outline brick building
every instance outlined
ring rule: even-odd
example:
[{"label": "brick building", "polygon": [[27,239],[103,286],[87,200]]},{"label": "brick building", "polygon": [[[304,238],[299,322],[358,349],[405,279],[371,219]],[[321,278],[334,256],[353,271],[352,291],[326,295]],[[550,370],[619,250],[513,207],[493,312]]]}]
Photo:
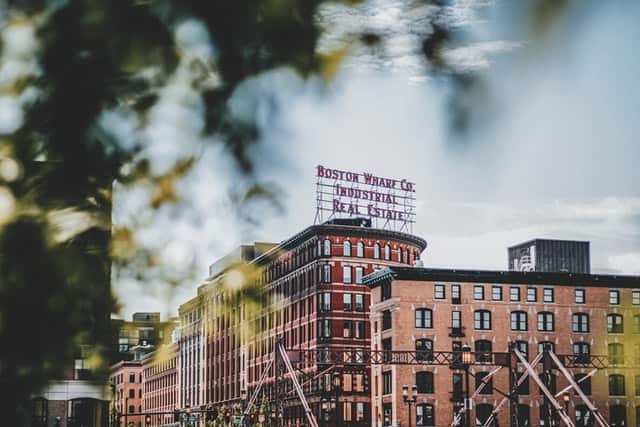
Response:
[{"label": "brick building", "polygon": [[177,343],[174,343],[146,356],[142,361],[143,391],[143,397],[142,406],[143,412],[169,412],[168,414],[157,414],[150,417],[150,427],[168,426],[175,425],[173,414],[170,413],[178,407],[179,384],[179,351]]},{"label": "brick building", "polygon": [[[609,369],[599,371],[581,386],[612,426],[640,425],[640,370],[621,368],[640,365],[640,277],[558,273],[452,270],[392,267],[366,277],[364,281],[372,290],[371,322],[373,330],[372,350],[418,350],[427,360],[431,351],[456,351],[466,344],[475,352],[506,352],[511,341],[531,359],[547,344],[558,354],[608,355]],[[417,386],[417,400],[410,424],[416,426],[442,426],[451,424],[454,410],[462,405],[463,374],[444,365],[424,363],[416,365],[374,365],[371,392],[375,426],[409,426],[408,408],[402,397],[402,385]],[[522,387],[518,406],[519,424],[525,426],[543,426],[545,406],[537,385],[527,379]],[[501,398],[498,390],[508,390],[508,373],[498,372],[476,398],[473,406],[472,425],[481,425]],[[578,426],[593,425],[593,417],[573,392],[568,397],[569,413]],[[472,389],[493,367],[479,363],[470,367]],[[549,380],[550,390],[562,390],[568,383],[559,375]],[[500,412],[498,425],[509,425],[508,410]],[[576,379],[587,374],[588,368],[571,368]]]},{"label": "brick building", "polygon": [[111,413],[113,418],[120,414],[120,421],[119,426],[128,427],[142,427],[144,424],[144,417],[137,415],[128,415],[142,412],[143,390],[143,383],[142,362],[138,360],[122,361],[117,363],[111,367],[110,381],[114,392],[111,403]]},{"label": "brick building", "polygon": [[[182,378],[180,407],[211,405],[238,413],[243,391],[250,397],[269,361],[273,358],[275,341],[280,336],[287,348],[368,348],[370,344],[369,306],[370,302],[370,289],[362,284],[362,277],[386,266],[414,265],[426,247],[424,239],[404,233],[353,225],[346,221],[311,226],[278,245],[260,244],[238,252],[236,256],[211,269],[213,273],[206,283],[199,287],[197,296],[180,307],[179,312],[182,330],[180,344]],[[325,369],[327,374],[304,383],[305,394],[317,417],[330,425],[370,426],[369,370],[351,371],[331,369],[330,365],[314,363],[303,366],[303,374],[307,380]],[[302,407],[271,369],[267,374],[265,394],[260,400],[259,411],[283,419],[284,424],[300,425],[305,422]],[[340,377],[340,393],[331,386],[336,375]]]}]

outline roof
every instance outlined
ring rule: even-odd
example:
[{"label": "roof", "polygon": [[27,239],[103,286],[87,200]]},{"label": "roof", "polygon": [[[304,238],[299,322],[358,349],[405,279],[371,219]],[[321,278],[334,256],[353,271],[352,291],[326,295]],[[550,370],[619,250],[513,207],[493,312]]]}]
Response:
[{"label": "roof", "polygon": [[640,276],[622,275],[605,275],[559,272],[532,272],[452,269],[442,269],[407,267],[389,267],[363,277],[363,284],[373,288],[388,280],[457,282],[509,284],[575,285],[582,286],[625,287],[640,288]]},{"label": "roof", "polygon": [[559,242],[570,243],[583,244],[590,245],[590,241],[575,240],[559,239],[537,238],[532,239],[512,245],[507,248],[512,249],[521,247],[525,245],[529,245],[533,244],[537,242]]}]

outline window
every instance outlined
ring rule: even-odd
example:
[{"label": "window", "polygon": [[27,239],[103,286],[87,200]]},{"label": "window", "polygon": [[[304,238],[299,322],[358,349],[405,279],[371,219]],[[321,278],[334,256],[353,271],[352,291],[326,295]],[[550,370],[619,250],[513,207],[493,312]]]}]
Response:
[{"label": "window", "polygon": [[572,315],[572,324],[573,332],[584,333],[589,332],[589,318],[588,314],[584,313],[576,313]]},{"label": "window", "polygon": [[390,338],[386,338],[382,340],[383,360],[384,363],[387,363],[391,362],[392,358],[392,339]]},{"label": "window", "polygon": [[586,300],[586,293],[585,289],[575,289],[575,303],[578,304],[585,304]]},{"label": "window", "polygon": [[590,344],[583,342],[577,342],[573,344],[573,352],[575,356],[575,364],[588,364],[590,361]]},{"label": "window", "polygon": [[489,378],[484,385],[482,384],[484,379],[489,373],[487,372],[476,372],[475,377],[475,386],[479,394],[493,394],[493,387],[492,378]]},{"label": "window", "polygon": [[519,340],[515,342],[516,348],[526,357],[524,358],[528,358],[528,345],[527,341]]},{"label": "window", "polygon": [[456,402],[462,402],[463,396],[463,377],[461,373],[452,373],[452,401]]},{"label": "window", "polygon": [[537,300],[537,289],[534,287],[528,287],[527,290],[527,301],[530,302],[536,302]]},{"label": "window", "polygon": [[129,405],[128,410],[129,413],[135,413],[135,406],[133,405]]},{"label": "window", "polygon": [[633,333],[636,334],[640,334],[640,315],[634,315],[633,318]]},{"label": "window", "polygon": [[478,310],[474,312],[474,328],[477,330],[491,330],[491,313],[486,310]]},{"label": "window", "polygon": [[345,294],[343,294],[343,310],[346,311],[352,311],[352,295],[347,293]]},{"label": "window", "polygon": [[609,301],[610,305],[619,305],[620,303],[620,294],[619,290],[609,290]]},{"label": "window", "polygon": [[434,393],[434,376],[432,372],[426,371],[416,372],[416,382],[418,393]]},{"label": "window", "polygon": [[331,311],[331,294],[327,292],[323,293],[318,294],[319,300],[319,310],[322,312]]},{"label": "window", "polygon": [[544,288],[543,291],[543,301],[546,303],[553,303],[554,301],[554,292],[553,288]]},{"label": "window", "polygon": [[609,423],[610,427],[627,427],[626,410],[626,405],[611,405],[609,409],[610,418]]},{"label": "window", "polygon": [[551,342],[547,341],[542,341],[538,343],[538,352],[540,353],[546,350],[553,352],[555,352],[555,344]]},{"label": "window", "polygon": [[392,321],[391,312],[390,310],[386,310],[382,312],[384,313],[383,314],[382,331],[386,330],[391,329],[392,325]]},{"label": "window", "polygon": [[527,427],[531,426],[530,419],[530,407],[526,404],[518,404],[517,407],[517,425],[521,427]]},{"label": "window", "polygon": [[393,406],[392,403],[388,402],[387,403],[383,403],[383,427],[387,427],[391,426],[392,420],[392,410]]},{"label": "window", "polygon": [[538,331],[550,332],[554,330],[554,317],[553,313],[549,312],[540,312],[537,316],[537,323],[538,323],[537,327]]},{"label": "window", "polygon": [[556,427],[561,425],[560,422],[559,417],[557,413],[554,409],[549,407],[546,403],[542,403],[539,408],[540,418],[539,425],[546,427]]},{"label": "window", "polygon": [[510,301],[515,302],[519,302],[520,300],[520,288],[518,287],[510,287]]},{"label": "window", "polygon": [[360,312],[364,312],[364,294],[356,294],[355,297],[355,311]]},{"label": "window", "polygon": [[624,375],[620,374],[609,374],[609,396],[625,396],[625,379]]},{"label": "window", "polygon": [[640,375],[636,375],[634,376],[635,394],[633,395],[637,396],[640,396]]},{"label": "window", "polygon": [[402,256],[403,258],[403,252],[401,248],[397,248],[397,262],[402,263],[403,261]]},{"label": "window", "polygon": [[451,318],[452,322],[451,325],[453,332],[457,332],[460,333],[461,331],[461,312],[459,311],[452,311],[451,314]]},{"label": "window", "polygon": [[[460,304],[461,302],[461,290],[460,285],[456,284],[455,284],[451,286],[451,292],[452,304]],[[444,290],[443,288],[442,298],[443,300],[445,296],[444,294]]]},{"label": "window", "polygon": [[344,320],[343,325],[343,337],[347,338],[351,338],[353,335],[353,321],[351,320]]},{"label": "window", "polygon": [[[551,393],[554,394],[557,392],[557,386],[556,375],[552,373],[543,373],[539,376],[542,381],[542,382]],[[540,390],[540,394],[543,394],[541,388]]]},{"label": "window", "polygon": [[351,252],[351,245],[350,241],[346,240],[345,240],[343,244],[343,256],[349,257],[352,255]]},{"label": "window", "polygon": [[325,239],[323,245],[323,255],[326,256],[331,256],[331,247],[332,245],[331,240],[327,239]]},{"label": "window", "polygon": [[589,395],[591,394],[591,377],[586,374],[582,373],[576,373],[574,377],[574,379],[584,394]]},{"label": "window", "polygon": [[382,301],[390,299],[392,295],[391,290],[391,281],[386,281],[382,283],[381,297]]},{"label": "window", "polygon": [[616,365],[624,363],[624,345],[620,343],[608,343],[608,353],[609,363]]},{"label": "window", "polygon": [[493,406],[489,404],[483,403],[477,405],[475,411],[476,416],[475,425],[478,426],[483,426],[491,415],[493,410]]},{"label": "window", "polygon": [[502,301],[502,287],[500,286],[492,286],[492,300],[495,301]]},{"label": "window", "polygon": [[435,410],[433,404],[417,404],[416,407],[416,427],[436,427],[435,418]]},{"label": "window", "polygon": [[475,285],[477,286],[474,286],[474,300],[484,300],[484,286],[479,285]]},{"label": "window", "polygon": [[519,385],[517,389],[518,394],[527,395],[530,393],[529,383],[530,385],[529,377],[526,377]]},{"label": "window", "polygon": [[351,266],[343,266],[343,283],[348,284],[350,284],[352,281],[352,270]]},{"label": "window", "polygon": [[619,314],[607,314],[607,327],[608,333],[623,333],[624,331],[623,320],[623,316]]},{"label": "window", "polygon": [[377,243],[375,243],[374,246],[374,258],[376,259],[380,259],[380,245]]},{"label": "window", "polygon": [[429,309],[415,309],[415,328],[432,328],[432,311]]},{"label": "window", "polygon": [[331,265],[329,264],[323,264],[322,268],[323,276],[322,274],[323,283],[330,283],[332,282],[331,275]]},{"label": "window", "polygon": [[383,394],[391,394],[392,392],[392,371],[386,371],[382,373],[383,377]]},{"label": "window", "polygon": [[389,245],[387,244],[384,249],[384,259],[387,260],[391,260],[391,249]]},{"label": "window", "polygon": [[437,299],[445,299],[445,285],[443,284],[436,284],[434,288],[434,298]]},{"label": "window", "polygon": [[135,383],[135,372],[130,372],[129,375],[129,383]]},{"label": "window", "polygon": [[362,267],[355,267],[355,283],[358,284],[362,284],[362,280],[364,273],[364,268]]},{"label": "window", "polygon": [[475,356],[476,361],[480,363],[490,363],[492,360],[492,345],[491,341],[487,340],[476,340],[474,344],[474,348]]},{"label": "window", "polygon": [[331,336],[331,320],[329,319],[320,319],[318,322],[318,334],[319,338],[330,338]]},{"label": "window", "polygon": [[135,398],[135,390],[133,389],[129,389],[129,398]]},{"label": "window", "polygon": [[31,425],[35,427],[36,426],[47,426],[48,414],[48,400],[43,398],[34,398],[31,402],[31,407],[32,411],[31,416],[32,421]]},{"label": "window", "polygon": [[640,290],[635,289],[633,290],[632,291],[632,304],[635,305],[640,305]]},{"label": "window", "polygon": [[418,339],[415,341],[416,357],[416,361],[433,361],[434,357],[433,356],[433,341],[429,339]]},{"label": "window", "polygon": [[366,338],[365,323],[364,321],[356,321],[356,338]]},{"label": "window", "polygon": [[362,242],[358,242],[357,245],[357,257],[364,257],[364,243]]},{"label": "window", "polygon": [[511,331],[527,331],[528,327],[527,326],[527,313],[523,311],[515,311],[511,313]]},{"label": "window", "polygon": [[593,415],[586,405],[577,405],[575,408],[575,421],[577,427],[590,427],[594,425],[594,419]]}]

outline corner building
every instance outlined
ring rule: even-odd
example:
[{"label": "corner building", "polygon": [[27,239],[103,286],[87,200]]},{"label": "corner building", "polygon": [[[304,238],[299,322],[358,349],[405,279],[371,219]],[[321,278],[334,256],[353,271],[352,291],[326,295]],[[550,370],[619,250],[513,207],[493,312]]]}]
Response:
[{"label": "corner building", "polygon": [[[363,277],[387,266],[397,267],[414,265],[426,247],[426,241],[410,234],[355,225],[345,221],[311,226],[279,244],[240,248],[235,257],[225,257],[223,265],[217,264],[207,282],[198,289],[198,296],[179,308],[183,328],[189,328],[181,337],[181,353],[184,358],[183,346],[195,355],[189,366],[202,366],[192,372],[186,371],[183,383],[193,384],[194,389],[184,390],[181,405],[185,403],[185,391],[193,402],[238,414],[243,390],[250,397],[274,352],[274,344],[280,337],[286,347],[292,349],[349,349],[368,348],[371,343],[371,331],[369,319],[370,289],[362,283]],[[321,424],[336,426],[370,426],[372,422],[369,386],[370,368],[350,372],[342,367],[312,362],[303,366],[301,380],[307,400]],[[270,415],[278,418],[279,425],[307,425],[304,412],[286,379],[277,378],[273,368],[266,375],[265,394],[260,398],[257,411],[265,415],[268,423]],[[252,278],[243,287],[244,297],[239,305],[234,288],[240,270],[245,278]],[[194,349],[196,329],[203,338]],[[336,377],[340,378],[339,390],[334,386]]]},{"label": "corner building", "polygon": [[[431,352],[460,350],[465,343],[475,352],[507,352],[509,343],[514,343],[530,360],[547,345],[558,355],[603,355],[608,361],[609,369],[602,369],[580,385],[612,427],[640,426],[640,277],[559,273],[454,270],[392,267],[366,277],[365,282],[372,290],[371,320],[373,329],[372,350],[415,350],[428,362],[414,365],[373,364],[371,395],[375,426],[446,426],[451,424],[454,414],[462,405],[464,393],[463,373],[448,366],[428,363]],[[538,386],[529,378],[518,391],[518,426],[558,426],[562,424],[546,421],[546,407]],[[508,369],[496,373],[473,402],[471,425],[483,425],[502,397],[498,391],[509,391]],[[596,425],[593,417],[574,392],[570,392],[566,402],[570,416],[577,426]],[[495,367],[483,361],[478,354],[469,369],[471,391],[475,390],[484,376]],[[417,386],[417,400],[409,421],[409,409],[402,396],[403,385]],[[564,389],[569,382],[555,369],[548,385],[553,393]],[[498,416],[498,425],[510,425],[508,403]],[[569,369],[577,381],[593,368],[577,367]]]}]

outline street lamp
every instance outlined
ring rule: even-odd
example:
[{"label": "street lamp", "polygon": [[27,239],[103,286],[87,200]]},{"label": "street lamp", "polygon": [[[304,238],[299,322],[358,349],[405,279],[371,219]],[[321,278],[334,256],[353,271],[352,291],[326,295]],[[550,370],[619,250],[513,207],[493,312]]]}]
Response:
[{"label": "street lamp", "polygon": [[409,389],[408,385],[402,385],[402,394],[404,403],[408,405],[409,413],[409,427],[411,427],[412,423],[412,419],[411,406],[416,404],[418,392],[417,390],[417,386],[415,385],[412,386],[412,390],[411,397],[409,397]]},{"label": "street lamp", "polygon": [[562,398],[565,405],[565,411],[568,415],[569,412],[569,409],[570,395],[568,391],[564,393],[563,394]]},{"label": "street lamp", "polygon": [[461,365],[465,373],[465,399],[464,403],[465,413],[465,427],[471,427],[471,402],[469,396],[469,390],[470,386],[469,381],[469,367],[472,362],[472,355],[470,345],[464,344],[461,349]]}]

